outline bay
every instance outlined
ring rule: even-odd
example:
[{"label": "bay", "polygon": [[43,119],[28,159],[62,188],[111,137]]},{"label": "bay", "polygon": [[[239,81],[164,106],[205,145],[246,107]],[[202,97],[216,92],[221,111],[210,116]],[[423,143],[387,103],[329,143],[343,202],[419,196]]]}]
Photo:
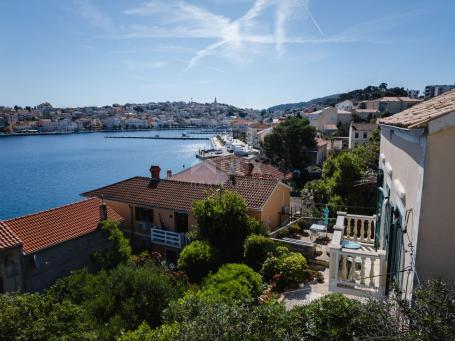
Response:
[{"label": "bay", "polygon": [[149,169],[153,163],[161,167],[161,176],[165,178],[167,169],[175,173],[198,163],[194,153],[199,149],[207,146],[209,141],[189,140],[118,139],[106,139],[105,135],[116,136],[153,136],[158,134],[162,137],[180,137],[184,130],[169,131],[144,131],[108,133],[101,132],[80,134],[7,137],[0,138],[0,219],[6,219],[56,207],[82,199],[80,193],[135,176],[150,176]]}]

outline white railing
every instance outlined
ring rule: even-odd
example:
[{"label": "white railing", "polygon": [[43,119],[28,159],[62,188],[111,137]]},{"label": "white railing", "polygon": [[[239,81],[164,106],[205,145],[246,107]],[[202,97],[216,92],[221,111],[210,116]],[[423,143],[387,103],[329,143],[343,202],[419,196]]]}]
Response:
[{"label": "white railing", "polygon": [[347,214],[343,212],[338,212],[338,216],[344,216],[343,224],[344,228],[343,236],[345,240],[351,240],[360,242],[365,243],[369,243],[373,244],[375,239],[375,232],[376,216],[366,216],[350,214]]},{"label": "white railing", "polygon": [[151,239],[152,243],[169,247],[179,248],[183,248],[187,243],[187,236],[183,233],[179,233],[171,231],[167,231],[160,228],[151,228]]},{"label": "white railing", "polygon": [[[375,250],[372,244],[374,240],[374,216],[369,216],[347,215],[343,212],[338,212],[337,222],[334,227],[334,232],[330,248],[329,286],[329,290],[333,292],[339,292],[359,296],[380,296],[384,295],[387,269],[386,262],[386,254],[384,250]],[[342,240],[357,241],[360,245],[360,249],[357,250],[342,248]],[[362,234],[361,232],[365,222],[373,222],[369,227],[372,231],[372,238],[361,238]],[[357,225],[357,234],[345,223],[350,219],[362,222]],[[364,233],[366,234],[367,229],[363,229]]]}]

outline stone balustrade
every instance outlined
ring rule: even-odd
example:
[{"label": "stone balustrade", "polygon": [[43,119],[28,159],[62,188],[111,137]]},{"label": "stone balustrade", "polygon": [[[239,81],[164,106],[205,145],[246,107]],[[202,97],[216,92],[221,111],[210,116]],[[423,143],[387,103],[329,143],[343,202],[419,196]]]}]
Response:
[{"label": "stone balustrade", "polygon": [[[352,295],[361,296],[384,296],[387,269],[386,262],[386,254],[384,250],[375,250],[372,244],[374,240],[374,216],[370,216],[348,215],[343,212],[339,212],[335,226],[332,241],[330,247],[329,290],[333,292],[340,292]],[[343,248],[341,242],[344,240],[356,241],[362,246],[357,250]],[[369,230],[371,233],[368,238],[366,236]],[[350,225],[349,221],[355,221]]]},{"label": "stone balustrade", "polygon": [[375,239],[375,232],[376,216],[366,216],[350,214],[342,214],[345,212],[339,212],[344,217],[343,224],[344,228],[344,232],[343,236],[345,240],[349,240],[373,244]]}]

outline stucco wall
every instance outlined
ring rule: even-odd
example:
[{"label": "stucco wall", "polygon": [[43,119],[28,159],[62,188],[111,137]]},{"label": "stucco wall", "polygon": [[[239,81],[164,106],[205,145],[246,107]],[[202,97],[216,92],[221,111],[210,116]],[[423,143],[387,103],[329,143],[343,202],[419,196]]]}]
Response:
[{"label": "stucco wall", "polygon": [[[419,227],[418,220],[420,207],[421,189],[421,184],[423,180],[423,169],[425,154],[425,138],[414,135],[410,135],[402,130],[396,129],[392,129],[381,126],[381,135],[380,152],[385,158],[380,161],[380,168],[384,170],[384,180],[390,189],[390,201],[393,207],[399,209],[403,217],[403,226],[406,215],[406,211],[409,211],[408,216],[407,233],[402,235],[403,239],[403,245],[401,251],[401,262],[400,269],[402,270],[412,266],[412,261],[410,255],[409,241],[415,246],[417,243],[417,232]],[[413,279],[413,272],[407,272],[399,274],[403,292],[409,292],[412,287]],[[400,199],[395,180],[400,182],[406,194],[403,200]],[[387,174],[390,167],[392,170],[391,175]]]},{"label": "stucco wall", "polygon": [[23,283],[22,274],[21,259],[20,261],[21,253],[21,247],[20,246],[11,248],[7,249],[0,250],[0,292],[10,292],[21,291]]},{"label": "stucco wall", "polygon": [[442,276],[451,281],[455,281],[455,270],[454,255],[455,235],[454,231],[455,225],[455,160],[454,156],[455,138],[455,127],[429,135],[425,170],[419,233],[417,247],[417,271],[421,279],[435,278]]},{"label": "stucco wall", "polygon": [[[108,232],[99,230],[76,239],[71,240],[43,250],[36,253],[23,256],[23,262],[25,290],[30,292],[41,291],[50,286],[59,278],[69,275],[70,271],[86,267],[92,270],[97,267],[92,261],[91,256],[93,252],[111,247],[111,243],[108,239]],[[33,256],[36,255],[36,262]]]},{"label": "stucco wall", "polygon": [[288,187],[280,184],[277,187],[265,204],[261,213],[261,220],[268,228],[270,232],[273,231],[281,225],[281,220],[282,216],[281,214],[283,205],[284,206],[290,207],[290,191]]}]

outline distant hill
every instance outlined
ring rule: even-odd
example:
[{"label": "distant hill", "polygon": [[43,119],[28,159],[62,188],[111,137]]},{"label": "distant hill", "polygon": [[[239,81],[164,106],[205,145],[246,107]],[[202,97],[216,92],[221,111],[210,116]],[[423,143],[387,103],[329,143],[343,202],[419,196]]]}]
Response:
[{"label": "distant hill", "polygon": [[274,106],[273,106],[267,109],[270,111],[274,111],[283,112],[287,110],[299,109],[309,107],[313,105],[328,106],[330,106],[336,104],[342,94],[333,94],[335,95],[331,95],[323,97],[310,100],[310,101],[295,103],[282,104]]},{"label": "distant hill", "polygon": [[353,101],[371,100],[387,96],[407,96],[407,91],[402,87],[387,88],[387,83],[382,83],[378,86],[367,86],[366,88],[354,90],[344,93],[331,95],[319,98],[313,99],[309,101],[296,103],[282,104],[271,107],[267,110],[271,111],[282,112],[287,110],[300,109],[312,106],[312,105],[323,106],[332,106],[341,101],[348,99],[355,100]]}]

